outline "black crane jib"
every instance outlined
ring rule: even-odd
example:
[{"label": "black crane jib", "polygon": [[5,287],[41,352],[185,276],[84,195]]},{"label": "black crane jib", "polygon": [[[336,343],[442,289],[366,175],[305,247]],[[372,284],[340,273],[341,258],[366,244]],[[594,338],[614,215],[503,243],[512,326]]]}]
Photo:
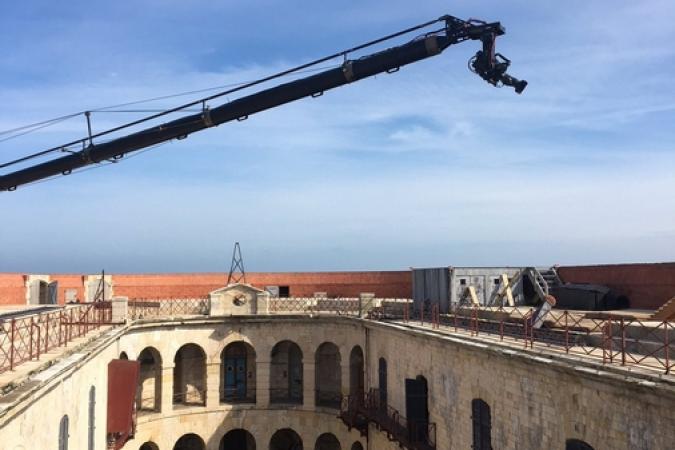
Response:
[{"label": "black crane jib", "polygon": [[347,60],[339,67],[263,90],[202,112],[181,118],[103,143],[93,143],[80,151],[4,175],[0,177],[0,191],[13,190],[18,186],[60,174],[68,174],[79,168],[106,160],[122,158],[126,154],[173,139],[182,139],[195,132],[235,120],[242,120],[255,113],[310,96],[319,96],[325,91],[384,72],[393,72],[406,65],[437,55],[451,45],[467,40],[482,40],[483,48],[472,59],[470,65],[473,71],[492,85],[504,84],[514,87],[517,93],[521,93],[528,82],[515,79],[506,73],[510,61],[494,51],[495,38],[505,32],[498,22],[490,23],[475,21],[465,21],[449,16],[444,16],[445,28],[441,31],[428,34],[410,42],[353,60]]}]

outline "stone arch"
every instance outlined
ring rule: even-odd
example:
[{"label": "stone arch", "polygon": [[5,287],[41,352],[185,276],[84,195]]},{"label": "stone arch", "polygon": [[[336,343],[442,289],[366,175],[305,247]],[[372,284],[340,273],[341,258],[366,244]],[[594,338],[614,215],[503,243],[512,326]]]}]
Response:
[{"label": "stone arch", "polygon": [[193,433],[189,433],[184,435],[179,438],[173,448],[173,450],[205,450],[205,444],[202,438],[197,435]]},{"label": "stone arch", "polygon": [[339,348],[333,342],[324,342],[317,348],[315,356],[315,384],[316,394],[315,405],[335,408],[339,408],[341,401],[341,358]]},{"label": "stone arch", "polygon": [[491,415],[490,406],[483,400],[479,398],[472,399],[472,412],[473,436],[473,449],[480,450],[492,450],[491,439]]},{"label": "stone arch", "polygon": [[159,448],[157,444],[153,442],[149,441],[144,443],[139,447],[139,450],[159,450]]},{"label": "stone arch", "polygon": [[592,446],[585,442],[581,440],[577,439],[567,439],[565,445],[565,450],[594,450]]},{"label": "stone arch", "polygon": [[157,349],[153,347],[147,347],[140,352],[138,357],[139,367],[139,385],[137,391],[136,405],[138,411],[146,411],[159,412],[161,408],[162,364],[161,355]]},{"label": "stone arch", "polygon": [[351,449],[352,450],[364,450],[363,445],[358,441],[356,441],[352,444]]},{"label": "stone arch", "polygon": [[350,352],[350,380],[349,391],[350,395],[355,395],[362,396],[364,391],[365,384],[364,375],[364,357],[362,348],[358,345],[355,345]]},{"label": "stone arch", "polygon": [[322,433],[317,439],[315,445],[314,450],[341,450],[340,442],[334,434],[330,433]]},{"label": "stone arch", "polygon": [[221,358],[220,373],[221,377],[220,390],[220,398],[222,402],[233,403],[255,403],[256,385],[256,353],[254,348],[248,343],[244,341],[236,341],[228,344],[221,353]]},{"label": "stone arch", "polygon": [[271,352],[270,379],[270,403],[303,403],[303,355],[299,346],[294,342],[288,340],[284,340],[276,344]]},{"label": "stone arch", "polygon": [[303,442],[299,435],[293,430],[289,428],[277,430],[270,440],[269,450],[303,450]]},{"label": "stone arch", "polygon": [[206,355],[203,349],[198,344],[190,343],[180,347],[175,356],[173,373],[174,377],[173,384],[173,403],[187,405],[200,405],[202,406],[206,404]]},{"label": "stone arch", "polygon": [[226,433],[220,441],[219,450],[256,450],[256,441],[252,434],[246,430],[242,429],[234,429]]}]

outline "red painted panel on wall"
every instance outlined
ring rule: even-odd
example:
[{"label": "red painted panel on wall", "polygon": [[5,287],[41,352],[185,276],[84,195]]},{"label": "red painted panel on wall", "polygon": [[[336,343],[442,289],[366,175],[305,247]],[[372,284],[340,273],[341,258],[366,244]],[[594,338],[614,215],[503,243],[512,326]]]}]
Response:
[{"label": "red painted panel on wall", "polygon": [[133,435],[134,425],[134,410],[135,396],[138,383],[139,373],[139,363],[136,361],[114,359],[108,365],[108,398],[107,421],[107,432],[109,437],[117,443],[123,444]]}]

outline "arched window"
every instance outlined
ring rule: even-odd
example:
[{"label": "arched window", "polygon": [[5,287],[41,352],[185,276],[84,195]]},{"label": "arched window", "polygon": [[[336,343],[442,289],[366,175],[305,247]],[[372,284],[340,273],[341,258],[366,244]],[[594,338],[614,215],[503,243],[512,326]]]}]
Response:
[{"label": "arched window", "polygon": [[196,434],[191,433],[182,436],[175,444],[173,450],[205,450],[205,444],[203,440]]},{"label": "arched window", "polygon": [[269,450],[303,450],[303,442],[299,435],[291,429],[282,429],[275,432],[270,441]]},{"label": "arched window", "polygon": [[226,433],[221,440],[219,450],[256,450],[256,443],[252,434],[243,429],[235,429]]},{"label": "arched window", "polygon": [[318,347],[315,358],[315,379],[316,397],[315,401],[317,406],[322,406],[334,408],[339,408],[341,403],[341,359],[338,347],[334,344],[329,342],[325,342]]},{"label": "arched window", "polygon": [[363,352],[360,346],[354,346],[350,354],[350,395],[355,395],[362,396],[364,391],[364,359]]},{"label": "arched window", "polygon": [[575,439],[567,439],[565,449],[568,450],[594,450],[592,446],[581,440]]},{"label": "arched window", "polygon": [[59,427],[59,433],[58,450],[68,450],[69,436],[69,419],[68,415],[64,415],[61,419]]},{"label": "arched window", "polygon": [[186,344],[179,349],[174,359],[174,367],[173,404],[194,405],[206,405],[206,356],[202,348],[195,344]]},{"label": "arched window", "polygon": [[159,447],[153,442],[145,442],[144,445],[143,443],[139,449],[140,450],[159,450]]},{"label": "arched window", "polygon": [[341,447],[339,441],[336,436],[330,433],[324,433],[319,436],[315,444],[315,450],[341,450]]},{"label": "arched window", "polygon": [[298,345],[291,341],[281,341],[274,346],[271,353],[270,382],[270,402],[275,403],[302,403],[303,399],[303,355]]},{"label": "arched window", "polygon": [[381,357],[379,360],[378,368],[379,394],[379,406],[381,411],[386,411],[388,400],[388,392],[387,381],[388,377],[387,372],[387,362],[385,358]]},{"label": "arched window", "polygon": [[95,386],[91,386],[89,392],[89,404],[88,413],[89,417],[88,434],[88,450],[95,450],[95,416],[96,394],[96,390]]},{"label": "arched window", "polygon": [[492,450],[491,441],[491,414],[489,405],[481,399],[473,399],[472,404],[473,441],[473,450]]},{"label": "arched window", "polygon": [[127,353],[123,351],[122,351],[119,356],[119,359],[123,360],[127,360],[129,359]]},{"label": "arched window", "polygon": [[244,342],[241,341],[232,343],[225,347],[221,355],[221,390],[220,395],[221,401],[229,403],[255,403],[256,381],[256,355],[252,346]]},{"label": "arched window", "polygon": [[429,434],[428,390],[427,379],[421,375],[413,379],[405,379],[406,406],[406,414],[409,433],[413,442],[420,442],[424,443],[428,442]]},{"label": "arched window", "polygon": [[139,388],[137,391],[136,405],[139,412],[159,412],[161,408],[161,377],[162,367],[161,357],[158,350],[152,347],[147,347],[141,351],[138,357],[139,367]]}]

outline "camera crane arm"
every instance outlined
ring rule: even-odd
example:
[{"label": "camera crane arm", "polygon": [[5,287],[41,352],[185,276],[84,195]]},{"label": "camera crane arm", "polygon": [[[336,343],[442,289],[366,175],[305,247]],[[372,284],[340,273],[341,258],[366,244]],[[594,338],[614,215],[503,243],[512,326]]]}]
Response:
[{"label": "camera crane arm", "polygon": [[[18,186],[61,174],[66,175],[79,168],[108,160],[117,160],[132,152],[174,139],[182,139],[195,132],[235,120],[243,120],[252,114],[310,96],[316,97],[328,90],[378,74],[395,72],[401,67],[439,54],[450,46],[468,40],[480,40],[483,48],[470,60],[470,69],[494,86],[505,85],[514,87],[517,93],[521,93],[528,83],[512,77],[506,73],[510,63],[508,59],[495,52],[495,39],[506,32],[499,22],[490,23],[474,20],[465,21],[452,16],[444,16],[435,21],[444,23],[443,28],[426,34],[407,43],[352,60],[346,59],[340,67],[272,87],[237,99],[211,109],[204,108],[203,112],[187,116],[102,143],[94,143],[91,138],[81,139],[82,150],[0,176],[0,191],[15,190]],[[0,166],[5,167],[31,158],[27,157]]]}]

